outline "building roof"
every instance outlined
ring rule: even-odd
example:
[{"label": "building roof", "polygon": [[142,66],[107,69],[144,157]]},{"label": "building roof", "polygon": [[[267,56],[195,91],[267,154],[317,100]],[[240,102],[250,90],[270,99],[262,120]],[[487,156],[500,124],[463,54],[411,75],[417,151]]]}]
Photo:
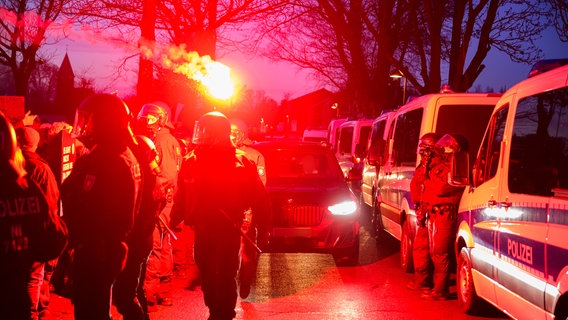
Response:
[{"label": "building roof", "polygon": [[67,53],[66,53],[61,64],[58,72],[58,76],[59,78],[66,77],[73,78],[75,77],[74,72]]}]

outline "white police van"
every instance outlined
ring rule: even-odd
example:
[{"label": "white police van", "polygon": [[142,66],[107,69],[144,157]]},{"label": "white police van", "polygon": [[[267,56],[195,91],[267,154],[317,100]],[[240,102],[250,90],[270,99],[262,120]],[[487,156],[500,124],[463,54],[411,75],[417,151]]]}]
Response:
[{"label": "white police van", "polygon": [[[567,319],[568,315],[568,66],[564,66],[520,82],[505,93],[499,101],[491,117],[471,172],[471,182],[461,183],[466,186],[459,205],[458,230],[456,243],[458,300],[464,310],[469,313],[474,312],[482,298],[515,319]],[[464,168],[463,163],[456,161],[455,168]],[[450,177],[453,184],[460,185],[456,178]]]},{"label": "white police van", "polygon": [[413,261],[412,257],[413,241],[416,230],[416,216],[413,203],[410,198],[410,181],[419,162],[417,155],[417,148],[420,136],[430,132],[435,132],[441,135],[448,133],[458,133],[466,137],[470,146],[476,150],[482,138],[490,116],[501,95],[486,93],[437,93],[426,95],[413,99],[395,111],[391,115],[387,128],[388,133],[386,142],[387,146],[383,156],[385,160],[378,170],[376,198],[374,202],[375,207],[373,211],[373,227],[377,232],[378,237],[386,231],[400,241],[400,260],[402,268],[409,273],[413,271]]},{"label": "white police van", "polygon": [[377,185],[378,170],[385,160],[383,155],[385,154],[387,135],[389,125],[392,118],[393,111],[387,110],[374,120],[371,127],[371,132],[368,139],[367,148],[368,151],[363,160],[363,165],[361,189],[361,197],[360,201],[361,205],[370,208],[375,208],[374,203]]},{"label": "white police van", "polygon": [[367,144],[371,129],[373,119],[357,119],[347,121],[342,123],[339,128],[339,136],[336,157],[344,175],[348,180],[349,186],[356,196],[360,195],[362,172],[363,165],[362,160],[367,151]]}]

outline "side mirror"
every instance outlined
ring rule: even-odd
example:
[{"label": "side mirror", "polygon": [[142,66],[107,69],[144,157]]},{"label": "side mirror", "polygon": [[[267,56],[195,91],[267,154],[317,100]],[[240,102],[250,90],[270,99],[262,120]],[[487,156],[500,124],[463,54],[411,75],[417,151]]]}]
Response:
[{"label": "side mirror", "polygon": [[355,154],[356,156],[361,158],[365,157],[365,146],[363,144],[359,143],[355,146]]},{"label": "side mirror", "polygon": [[460,187],[464,187],[470,184],[469,160],[469,156],[468,152],[459,152],[452,155],[451,160],[451,168],[448,179],[448,183],[453,186]]},{"label": "side mirror", "polygon": [[378,148],[375,148],[375,146],[371,146],[369,150],[368,149],[367,160],[370,165],[377,166],[379,163],[379,152]]}]

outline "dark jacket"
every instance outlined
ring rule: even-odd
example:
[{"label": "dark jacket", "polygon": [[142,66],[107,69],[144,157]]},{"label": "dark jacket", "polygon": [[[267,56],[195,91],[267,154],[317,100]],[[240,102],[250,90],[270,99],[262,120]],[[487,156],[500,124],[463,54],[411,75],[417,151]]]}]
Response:
[{"label": "dark jacket", "polygon": [[40,187],[45,194],[48,201],[57,205],[60,195],[56,179],[52,170],[48,163],[35,152],[29,151],[22,151],[24,157],[26,161],[25,168],[30,178],[38,183]]},{"label": "dark jacket", "polygon": [[69,228],[71,245],[84,244],[105,241],[124,241],[133,223],[141,178],[139,164],[130,149],[125,146],[105,146],[101,145],[96,147],[87,154],[77,160],[71,173],[62,185],[61,195],[63,202],[63,214]]},{"label": "dark jacket", "polygon": [[245,210],[251,208],[260,230],[267,229],[270,215],[267,194],[256,170],[256,166],[244,157],[237,157],[235,148],[230,146],[218,147],[199,147],[194,150],[182,164],[178,180],[178,186],[174,199],[174,206],[171,213],[173,226],[183,221],[196,229],[209,229],[213,232],[226,232],[237,226],[241,226]]}]

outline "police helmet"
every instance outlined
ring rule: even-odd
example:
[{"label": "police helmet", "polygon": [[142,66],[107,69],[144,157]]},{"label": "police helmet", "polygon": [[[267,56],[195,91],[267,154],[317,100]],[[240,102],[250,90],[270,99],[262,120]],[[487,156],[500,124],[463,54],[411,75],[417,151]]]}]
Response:
[{"label": "police helmet", "polygon": [[140,125],[152,133],[156,133],[158,131],[163,127],[168,127],[173,129],[173,125],[169,121],[170,108],[164,103],[160,102],[154,102],[143,105],[141,109],[138,114],[137,119]]},{"label": "police helmet", "polygon": [[17,175],[17,177],[21,177],[25,175],[24,163],[23,156],[17,145],[16,133],[12,125],[6,116],[0,111],[0,169],[3,173],[6,167],[11,171]]},{"label": "police helmet", "polygon": [[212,111],[214,112],[209,112],[201,116],[195,125],[193,135],[193,143],[197,145],[213,145],[225,143],[231,144],[231,126],[227,117],[222,112]]},{"label": "police helmet", "polygon": [[83,101],[77,110],[73,129],[72,136],[78,139],[90,148],[96,144],[110,144],[119,141],[127,144],[133,142],[133,135],[130,126],[131,115],[128,107],[123,100],[113,94],[94,94]]},{"label": "police helmet", "polygon": [[463,151],[468,151],[468,144],[467,140],[463,135],[457,134],[445,134],[436,142],[435,147],[437,152],[441,154],[448,154],[457,153]]},{"label": "police helmet", "polygon": [[419,140],[417,153],[424,159],[428,159],[432,157],[434,155],[436,142],[440,139],[441,135],[433,132],[431,132],[423,135]]},{"label": "police helmet", "polygon": [[232,119],[230,120],[231,128],[231,138],[233,142],[237,147],[243,145],[245,141],[248,137],[248,127],[245,122],[239,119]]}]

